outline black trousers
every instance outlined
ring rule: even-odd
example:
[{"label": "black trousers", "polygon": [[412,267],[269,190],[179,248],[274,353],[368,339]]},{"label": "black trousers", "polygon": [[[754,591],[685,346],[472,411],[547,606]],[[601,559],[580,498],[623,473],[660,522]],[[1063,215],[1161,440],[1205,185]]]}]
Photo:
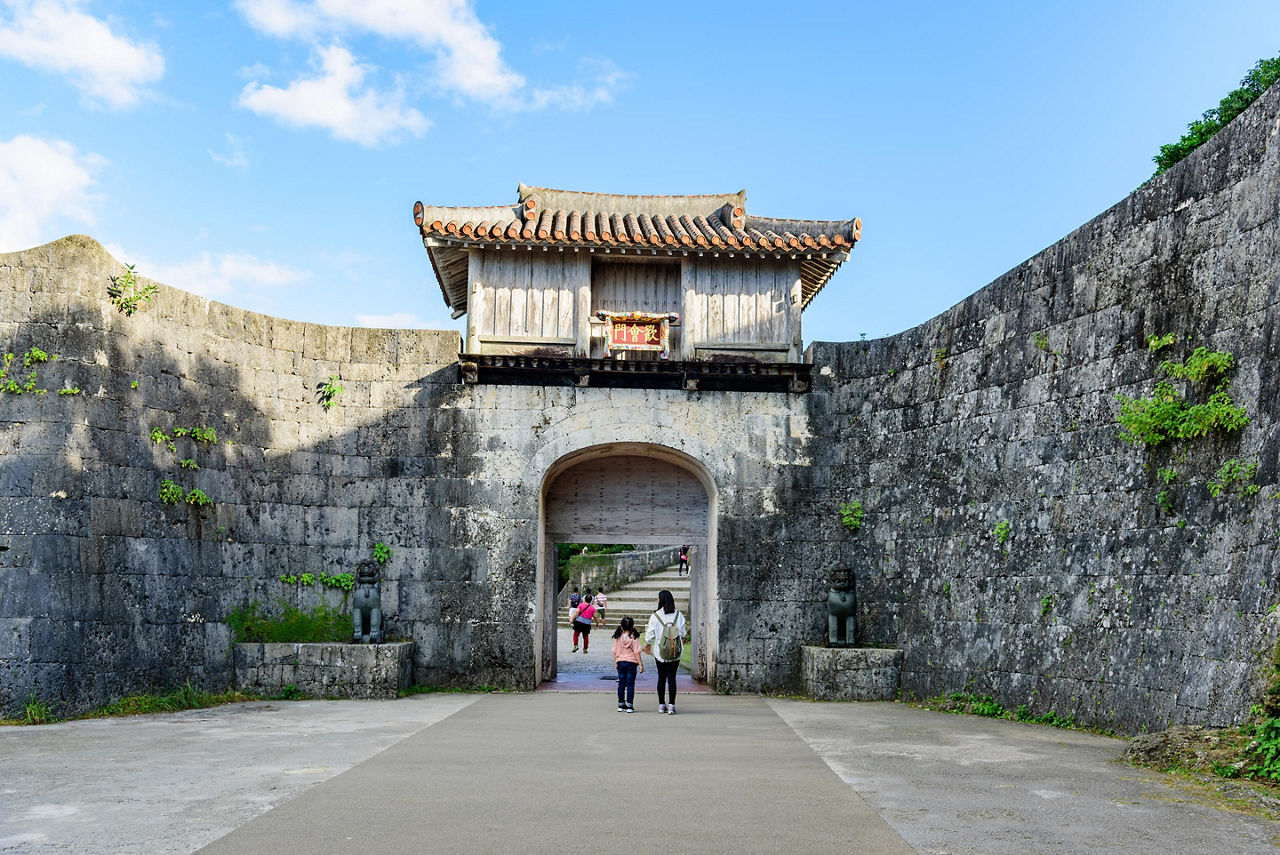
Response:
[{"label": "black trousers", "polygon": [[667,703],[666,697],[669,692],[670,703],[674,704],[676,697],[676,675],[680,664],[678,660],[667,662],[656,660],[658,679],[657,690],[660,704]]}]

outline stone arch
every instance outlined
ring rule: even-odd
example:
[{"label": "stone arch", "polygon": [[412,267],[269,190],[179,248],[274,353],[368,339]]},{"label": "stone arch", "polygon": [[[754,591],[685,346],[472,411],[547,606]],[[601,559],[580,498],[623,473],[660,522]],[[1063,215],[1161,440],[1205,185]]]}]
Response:
[{"label": "stone arch", "polygon": [[[625,441],[591,445],[565,453],[548,464],[539,482],[537,625],[534,638],[539,681],[555,676],[557,586],[554,543],[565,540],[581,542],[688,543],[701,547],[703,558],[695,574],[690,610],[694,621],[692,649],[694,678],[714,683],[719,613],[716,604],[716,524],[719,490],[706,465],[684,452],[658,443]],[[632,513],[624,513],[621,506],[631,494],[607,482],[606,474],[614,467],[635,471],[647,463],[668,503],[647,513],[643,507],[632,507]],[[641,485],[640,505],[651,504],[654,498],[651,485]],[[685,509],[683,513],[671,513],[672,506]]]}]

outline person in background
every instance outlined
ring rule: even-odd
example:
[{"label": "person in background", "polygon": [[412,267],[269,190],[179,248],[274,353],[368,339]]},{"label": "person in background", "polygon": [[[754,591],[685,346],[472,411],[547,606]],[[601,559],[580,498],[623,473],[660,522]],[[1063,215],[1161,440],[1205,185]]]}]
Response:
[{"label": "person in background", "polygon": [[[658,593],[658,608],[651,614],[645,633],[645,652],[654,656],[657,668],[658,680],[659,713],[675,715],[676,676],[680,663],[680,656],[687,630],[685,616],[676,609],[673,594],[665,589]],[[674,651],[662,651],[663,639],[673,637],[680,639]]]},{"label": "person in background", "polygon": [[687,575],[689,572],[689,561],[688,559],[690,547],[687,545],[681,545],[679,555],[679,566],[678,575]]},{"label": "person in background", "polygon": [[597,592],[593,601],[596,611],[597,625],[603,628],[606,626],[607,618],[607,606],[608,600],[602,588],[597,588]]},{"label": "person in background", "polygon": [[634,713],[634,696],[635,684],[638,673],[643,673],[642,646],[639,640],[639,632],[635,629],[634,620],[629,616],[624,616],[614,634],[612,652],[618,674],[618,712]]},{"label": "person in background", "polygon": [[589,598],[584,598],[576,613],[572,618],[572,624],[574,632],[573,639],[573,652],[577,652],[578,648],[579,634],[582,638],[582,650],[585,655],[588,651],[589,643],[589,635],[592,628],[595,609]]}]

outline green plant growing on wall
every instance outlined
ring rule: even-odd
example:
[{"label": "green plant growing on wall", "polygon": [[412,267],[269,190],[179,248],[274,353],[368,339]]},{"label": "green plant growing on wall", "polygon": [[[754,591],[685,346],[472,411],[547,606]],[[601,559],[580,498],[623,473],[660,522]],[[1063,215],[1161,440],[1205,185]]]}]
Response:
[{"label": "green plant growing on wall", "polygon": [[201,508],[212,504],[212,500],[208,495],[198,488],[193,488],[186,494],[185,501],[188,505],[198,508]]},{"label": "green plant growing on wall", "polygon": [[1122,428],[1120,438],[1127,443],[1154,448],[1171,439],[1184,440],[1198,438],[1213,432],[1229,432],[1242,428],[1250,422],[1244,408],[1234,404],[1227,390],[1228,380],[1226,376],[1233,368],[1233,357],[1230,353],[1214,352],[1200,346],[1184,363],[1169,361],[1162,362],[1158,370],[1171,378],[1197,383],[1216,378],[1218,382],[1214,390],[1203,403],[1192,404],[1167,380],[1158,381],[1153,394],[1150,398],[1132,398],[1124,395],[1116,396],[1120,406],[1119,422]]},{"label": "green plant growing on wall", "polygon": [[216,433],[213,429],[205,426],[195,427],[190,429],[190,435],[193,440],[200,443],[217,444],[217,438]]},{"label": "green plant growing on wall", "polygon": [[383,567],[389,559],[390,560],[392,554],[391,549],[382,542],[378,542],[373,545],[372,554],[373,560]]},{"label": "green plant growing on wall", "polygon": [[179,466],[184,469],[195,471],[200,469],[198,463],[192,458],[187,458],[179,461]]},{"label": "green plant growing on wall", "polygon": [[73,387],[69,388],[63,388],[58,391],[58,396],[70,396],[77,395],[82,391],[77,387]]},{"label": "green plant growing on wall", "polygon": [[1156,503],[1162,512],[1170,516],[1174,515],[1173,497],[1171,491],[1165,490],[1156,495]]},{"label": "green plant growing on wall", "polygon": [[107,289],[109,300],[118,310],[129,316],[133,315],[143,304],[149,303],[157,290],[157,285],[149,284],[139,287],[136,278],[135,265],[125,264],[125,272],[120,275],[110,277],[110,284]]},{"label": "green plant growing on wall", "polygon": [[1149,351],[1153,354],[1166,347],[1173,345],[1176,341],[1176,337],[1174,333],[1170,332],[1162,335],[1152,334],[1147,337],[1147,344]]},{"label": "green plant growing on wall", "polygon": [[842,502],[839,507],[839,511],[842,524],[852,533],[857,533],[862,523],[864,512],[862,504],[858,499],[851,502]]},{"label": "green plant growing on wall", "polygon": [[999,544],[1003,545],[1008,541],[1011,531],[1011,523],[1007,520],[1002,520],[995,525],[992,534]]},{"label": "green plant growing on wall", "polygon": [[59,358],[57,354],[50,355],[41,349],[33,346],[23,355],[22,363],[27,372],[25,379],[21,382],[9,376],[9,371],[17,358],[15,353],[6,353],[0,361],[0,392],[19,395],[26,394],[43,395],[47,393],[47,389],[38,387],[36,366]]},{"label": "green plant growing on wall", "polygon": [[162,480],[158,493],[158,497],[163,504],[169,504],[174,505],[178,504],[184,500],[184,494],[181,487],[171,480],[166,478]]},{"label": "green plant growing on wall", "polygon": [[948,354],[946,346],[936,347],[933,353],[933,357],[936,367],[941,371],[946,368]]},{"label": "green plant growing on wall", "polygon": [[1280,57],[1259,60],[1241,81],[1241,85],[1223,98],[1217,107],[1205,111],[1200,118],[1190,123],[1187,132],[1177,142],[1161,146],[1159,152],[1153,159],[1157,166],[1156,175],[1160,174],[1184,158],[1212,137],[1252,103],[1273,83],[1280,78]]},{"label": "green plant growing on wall", "polygon": [[153,427],[150,431],[149,435],[151,440],[154,444],[168,443],[171,442],[171,438],[159,427]]},{"label": "green plant growing on wall", "polygon": [[1033,334],[1033,340],[1036,347],[1040,350],[1047,353],[1050,352],[1049,338],[1046,331],[1038,331]]},{"label": "green plant growing on wall", "polygon": [[1233,458],[1224,462],[1207,485],[1210,495],[1215,498],[1236,484],[1240,485],[1240,490],[1242,494],[1250,496],[1259,492],[1260,486],[1255,483],[1250,483],[1256,475],[1258,467],[1257,461],[1248,465],[1237,459]]},{"label": "green plant growing on wall", "polygon": [[1234,367],[1234,359],[1232,354],[1219,351],[1209,351],[1205,346],[1200,346],[1183,362],[1164,360],[1159,367],[1166,375],[1175,379],[1201,382],[1213,376],[1222,377],[1229,373]]},{"label": "green plant growing on wall", "polygon": [[135,379],[130,383],[130,389],[134,390],[138,389],[139,381]]},{"label": "green plant growing on wall", "polygon": [[1053,595],[1045,595],[1040,601],[1039,615],[1042,617],[1047,616],[1052,611],[1053,603]]},{"label": "green plant growing on wall", "polygon": [[1164,484],[1169,485],[1177,480],[1178,474],[1176,470],[1171,467],[1157,469],[1157,476]]},{"label": "green plant growing on wall", "polygon": [[353,590],[355,582],[354,574],[347,572],[331,575],[321,572],[318,577],[320,584],[326,587],[342,590],[348,592]]},{"label": "green plant growing on wall", "polygon": [[318,385],[318,390],[319,400],[322,406],[326,409],[332,409],[337,403],[337,397],[345,391],[344,387],[340,384],[341,380],[340,376],[335,374],[330,376],[328,380]]}]

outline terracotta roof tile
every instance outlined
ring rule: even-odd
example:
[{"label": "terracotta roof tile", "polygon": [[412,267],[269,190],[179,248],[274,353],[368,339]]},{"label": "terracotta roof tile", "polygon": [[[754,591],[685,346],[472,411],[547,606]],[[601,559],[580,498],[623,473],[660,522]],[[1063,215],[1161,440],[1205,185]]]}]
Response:
[{"label": "terracotta roof tile", "polygon": [[[415,205],[415,222],[430,251],[433,241],[484,241],[502,243],[525,243],[593,248],[621,245],[667,250],[701,251],[709,248],[752,255],[782,253],[804,257],[804,305],[808,304],[861,237],[861,220],[825,221],[757,217],[747,214],[745,192],[696,196],[637,196],[587,193],[519,185],[516,205],[453,207]],[[457,311],[466,304],[466,286],[448,285],[440,279],[446,302]],[[438,279],[443,268],[433,256]]]}]

